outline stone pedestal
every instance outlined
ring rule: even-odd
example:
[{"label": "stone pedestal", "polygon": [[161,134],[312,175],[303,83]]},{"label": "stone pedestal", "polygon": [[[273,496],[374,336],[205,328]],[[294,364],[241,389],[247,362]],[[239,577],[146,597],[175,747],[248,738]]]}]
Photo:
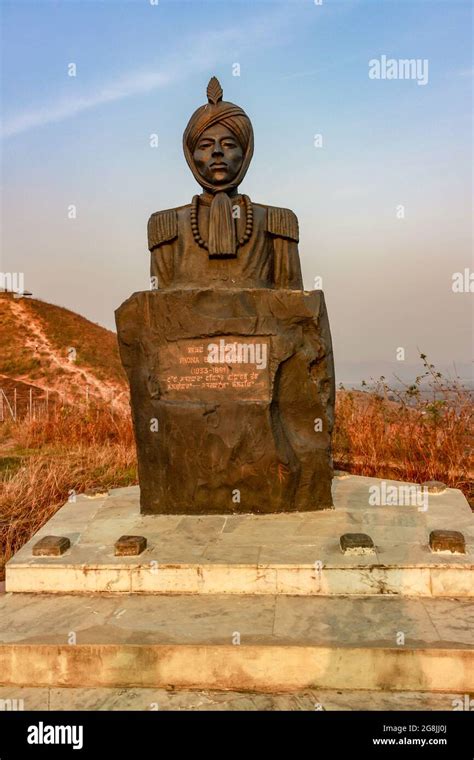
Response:
[{"label": "stone pedestal", "polygon": [[200,290],[160,290],[135,293],[115,313],[121,357],[130,382],[132,411],[137,445],[142,513],[205,514],[291,512],[332,508],[331,488],[332,468],[330,445],[334,411],[334,370],[329,325],[322,291],[258,289]]},{"label": "stone pedestal", "polygon": [[[6,565],[6,594],[0,595],[0,699],[19,699],[23,688],[79,690],[79,694],[92,696],[95,689],[165,689],[185,696],[188,689],[277,693],[305,691],[312,688],[347,690],[407,691],[446,692],[463,697],[474,690],[473,515],[461,491],[448,488],[443,494],[431,494],[426,512],[415,506],[371,505],[371,489],[382,484],[378,479],[336,475],[333,480],[334,509],[323,512],[259,515],[141,515],[137,487],[120,488],[94,498],[81,495],[65,504]],[[466,554],[440,554],[430,550],[429,537],[432,532],[455,527],[464,534]],[[343,554],[340,536],[355,532],[369,535],[376,555]],[[33,548],[45,536],[63,537],[71,544],[62,556],[36,556]],[[115,545],[121,536],[143,537],[147,545],[138,556],[116,556]],[[75,708],[72,693],[63,700],[68,709]],[[397,637],[399,631],[406,636],[402,646]],[[235,631],[242,637],[236,647]]]},{"label": "stone pedestal", "polygon": [[[93,497],[78,495],[75,501],[68,501],[6,565],[6,590],[14,594],[94,594],[95,598],[112,593],[131,595],[227,595],[356,596],[396,596],[408,598],[463,598],[472,600],[474,596],[474,518],[462,491],[448,488],[443,494],[430,495],[427,511],[411,506],[370,504],[370,492],[385,481],[360,476],[334,475],[332,486],[334,509],[304,513],[255,515],[144,515],[140,513],[139,486],[118,489]],[[463,554],[431,551],[430,535],[449,531],[454,525],[461,534],[467,551]],[[61,556],[38,556],[34,548],[51,534],[68,542],[69,548]],[[371,552],[357,553],[358,540],[352,551],[345,550],[343,537],[362,533],[371,545]],[[141,548],[140,554],[117,553],[117,544],[121,545],[127,537]],[[405,484],[388,481],[391,487],[401,487]]]}]

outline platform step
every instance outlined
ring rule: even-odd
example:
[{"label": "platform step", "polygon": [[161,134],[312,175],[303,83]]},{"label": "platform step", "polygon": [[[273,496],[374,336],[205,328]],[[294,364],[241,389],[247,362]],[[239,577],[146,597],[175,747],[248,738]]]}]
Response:
[{"label": "platform step", "polygon": [[105,711],[121,710],[132,711],[381,711],[422,711],[473,710],[474,700],[470,695],[451,693],[404,692],[387,692],[373,691],[308,689],[291,693],[261,693],[237,691],[175,690],[144,688],[70,688],[15,687],[0,687],[0,710],[11,711],[25,710],[32,711],[67,711],[72,710]]},{"label": "platform step", "polygon": [[[335,509],[316,513],[257,515],[159,515],[145,516],[140,514],[138,487],[116,489],[98,499],[79,496],[75,502],[68,502],[6,565],[6,589],[11,592],[75,593],[200,594],[382,595],[387,594],[428,597],[472,597],[474,593],[474,517],[462,492],[453,488],[430,496],[426,512],[414,505],[383,506],[371,503],[371,489],[381,488],[382,480],[357,476],[341,476],[334,479],[333,486]],[[430,532],[438,529],[462,531],[466,544],[466,554],[434,553],[429,548]],[[346,533],[368,534],[374,543],[373,553],[363,555],[343,554],[339,539]],[[34,556],[33,548],[44,536],[69,538],[71,546],[62,556]],[[114,543],[124,534],[144,537],[148,544],[139,556],[114,556]],[[408,484],[389,482],[396,488],[407,488]]]},{"label": "platform step", "polygon": [[19,594],[4,594],[0,599],[0,684],[6,686],[174,688],[269,692],[321,689],[452,692],[462,695],[474,690],[474,605],[469,600],[386,597],[198,596],[154,596],[124,595],[98,596]]}]

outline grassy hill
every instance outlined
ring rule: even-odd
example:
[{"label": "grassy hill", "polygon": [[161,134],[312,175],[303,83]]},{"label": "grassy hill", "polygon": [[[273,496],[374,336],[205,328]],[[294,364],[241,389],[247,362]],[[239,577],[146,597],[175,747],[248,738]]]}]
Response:
[{"label": "grassy hill", "polygon": [[65,401],[72,402],[84,396],[86,389],[92,398],[109,399],[113,397],[123,404],[127,395],[127,383],[120,361],[116,337],[114,333],[65,308],[53,305],[37,299],[27,298],[15,299],[9,294],[0,294],[0,328],[2,335],[2,344],[0,352],[0,375],[47,390],[58,392]]}]

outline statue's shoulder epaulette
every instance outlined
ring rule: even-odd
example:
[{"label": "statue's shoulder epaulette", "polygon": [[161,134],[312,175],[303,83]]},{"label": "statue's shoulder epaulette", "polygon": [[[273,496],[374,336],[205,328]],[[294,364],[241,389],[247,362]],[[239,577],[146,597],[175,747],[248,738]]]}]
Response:
[{"label": "statue's shoulder epaulette", "polygon": [[178,224],[177,209],[170,209],[153,213],[150,217],[148,223],[148,247],[150,251],[156,247],[177,237],[178,233]]},{"label": "statue's shoulder epaulette", "polygon": [[294,212],[289,209],[277,207],[267,206],[267,224],[266,228],[268,232],[276,236],[288,238],[294,241],[298,242],[299,236],[298,219]]}]

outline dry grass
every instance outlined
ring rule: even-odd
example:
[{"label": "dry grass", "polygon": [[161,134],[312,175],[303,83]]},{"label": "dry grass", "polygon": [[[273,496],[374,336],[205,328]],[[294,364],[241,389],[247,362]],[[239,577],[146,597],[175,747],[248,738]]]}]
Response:
[{"label": "dry grass", "polygon": [[460,488],[473,504],[473,395],[457,380],[446,380],[422,353],[423,370],[413,384],[403,386],[401,390],[390,388],[383,377],[367,386],[364,392],[353,392],[342,390],[338,393],[336,412],[336,424],[333,443],[335,466],[356,474],[397,479],[419,483],[430,480],[439,480],[451,487]]},{"label": "dry grass", "polygon": [[[472,430],[473,408],[471,394],[457,382],[447,382],[423,356],[424,370],[412,385],[398,391],[390,389],[383,378],[361,392],[339,390],[337,399],[334,456],[335,466],[353,473],[418,482],[435,479],[462,490],[472,499]],[[0,424],[0,515],[0,578],[4,562],[40,528],[67,499],[70,492],[99,491],[137,483],[135,450],[131,420],[125,413],[112,414],[108,406],[91,407],[87,412],[71,407],[58,408],[48,421],[24,421]]]},{"label": "dry grass", "polygon": [[69,407],[59,408],[49,421],[21,421],[17,423],[3,423],[1,430],[4,455],[0,461],[0,579],[4,563],[66,502],[72,490],[78,493],[104,491],[110,488],[136,484],[136,461],[131,420],[127,415],[111,415],[109,408],[100,406],[90,409],[87,415]]}]

